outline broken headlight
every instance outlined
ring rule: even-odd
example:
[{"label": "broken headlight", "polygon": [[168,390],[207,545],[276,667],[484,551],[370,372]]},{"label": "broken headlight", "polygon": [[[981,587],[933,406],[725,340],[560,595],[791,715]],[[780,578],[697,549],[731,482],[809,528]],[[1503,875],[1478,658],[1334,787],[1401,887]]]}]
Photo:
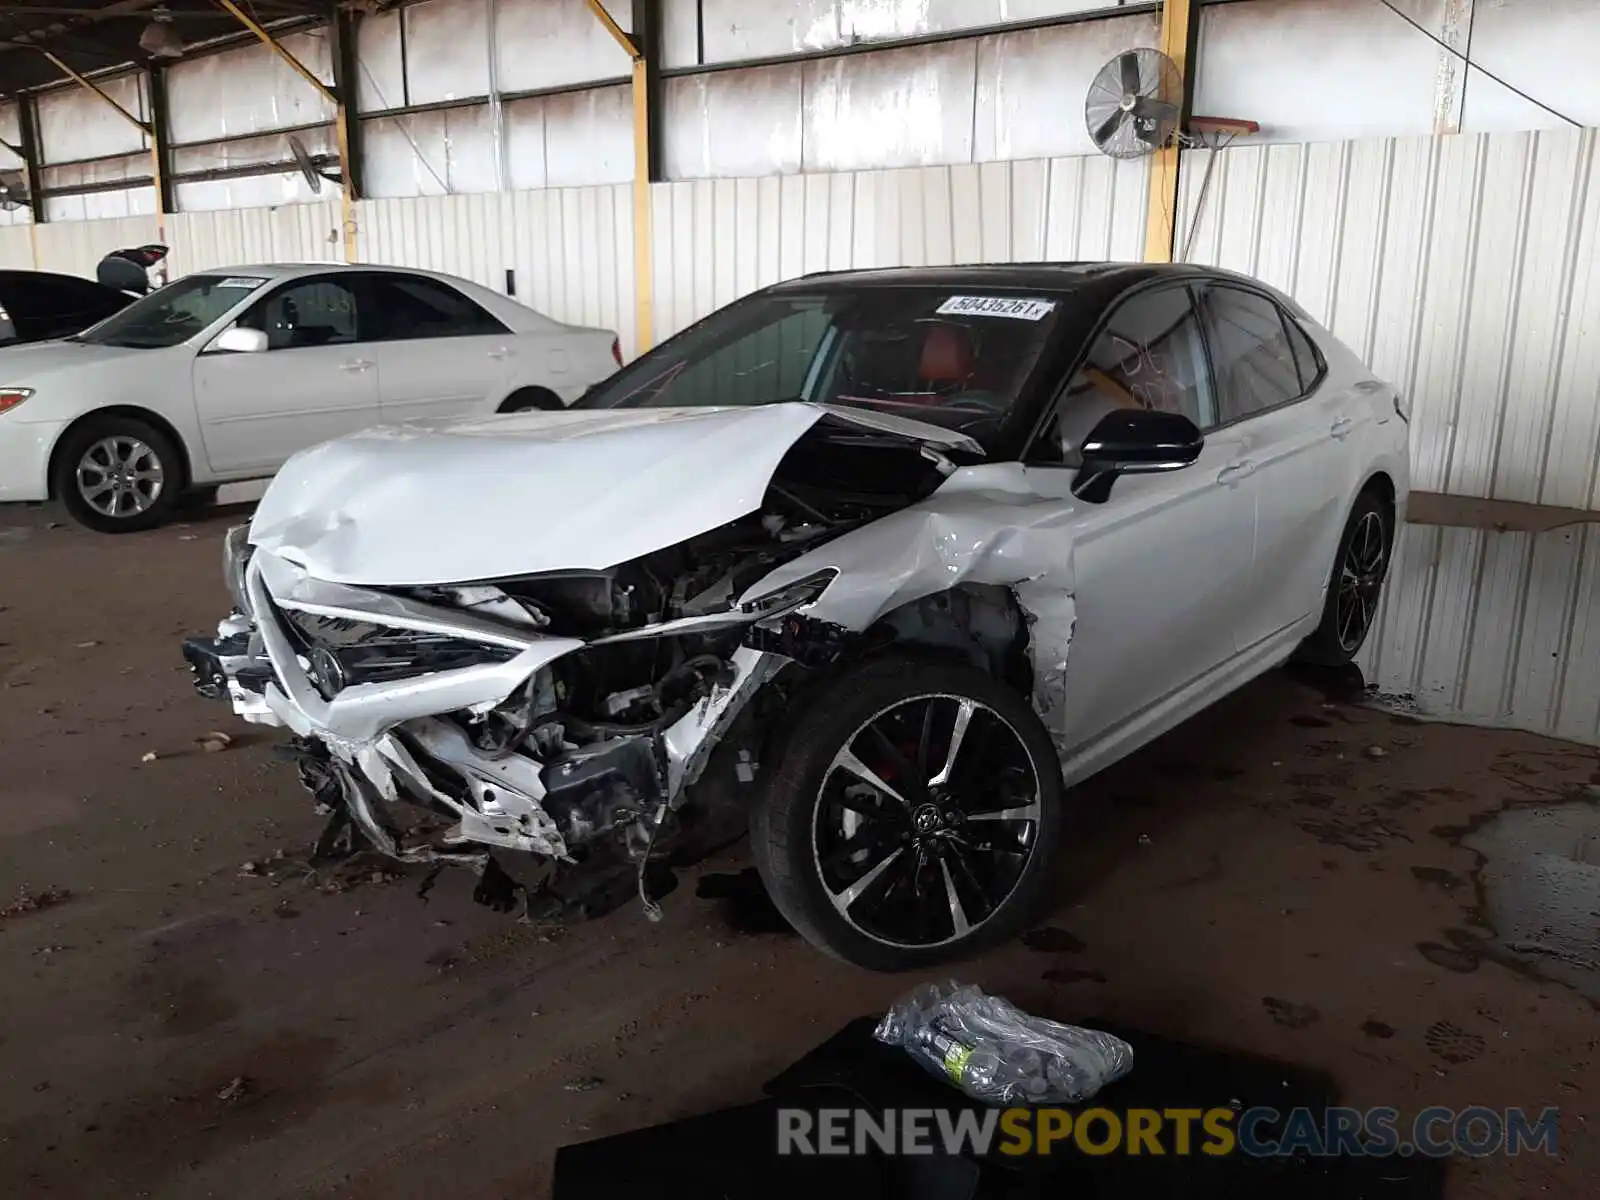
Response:
[{"label": "broken headlight", "polygon": [[743,612],[769,616],[790,611],[815,602],[838,575],[838,569],[828,568],[742,603],[740,607]]},{"label": "broken headlight", "polygon": [[248,541],[248,525],[241,524],[232,527],[227,531],[223,543],[223,569],[225,583],[232,599],[235,611],[248,615],[250,611],[245,582],[245,571],[252,548]]},{"label": "broken headlight", "polygon": [[432,633],[386,627],[289,609],[281,610],[309,677],[324,698],[330,698],[349,686],[397,681],[422,674],[508,661],[516,655],[515,649]]}]

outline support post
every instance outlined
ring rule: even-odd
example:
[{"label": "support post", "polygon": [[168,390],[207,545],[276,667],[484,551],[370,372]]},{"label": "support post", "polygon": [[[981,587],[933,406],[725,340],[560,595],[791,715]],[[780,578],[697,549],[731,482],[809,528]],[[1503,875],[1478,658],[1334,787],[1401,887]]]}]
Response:
[{"label": "support post", "polygon": [[149,134],[152,168],[157,207],[158,243],[167,244],[165,216],[176,210],[169,132],[170,126],[166,84],[166,67],[153,65],[146,72],[150,109]]},{"label": "support post", "polygon": [[[1179,191],[1180,146],[1175,138],[1173,143],[1151,155],[1144,254],[1145,262],[1164,263],[1173,261]],[[1160,48],[1176,65],[1183,80],[1178,129],[1185,129],[1192,110],[1193,80],[1201,5],[1200,0],[1167,0],[1163,3]]]},{"label": "support post", "polygon": [[[25,93],[18,97],[20,149],[24,164],[25,179],[30,201],[31,225],[37,225],[45,220],[42,182],[40,140],[38,126],[37,97],[31,93]],[[34,266],[38,267],[36,252]]]},{"label": "support post", "polygon": [[357,220],[355,204],[364,193],[364,162],[360,122],[353,110],[357,94],[357,15],[341,8],[333,25],[332,59],[336,94],[336,134],[342,180],[341,195],[341,214],[344,249],[347,262],[357,262]]},{"label": "support post", "polygon": [[633,111],[634,164],[633,194],[634,206],[634,282],[636,294],[636,350],[641,352],[653,345],[653,245],[651,183],[660,177],[659,135],[653,127],[656,110],[653,93],[659,88],[659,54],[654,51],[659,44],[659,0],[634,0],[632,11],[633,34],[624,32],[599,0],[585,0],[590,11],[630,58]]}]

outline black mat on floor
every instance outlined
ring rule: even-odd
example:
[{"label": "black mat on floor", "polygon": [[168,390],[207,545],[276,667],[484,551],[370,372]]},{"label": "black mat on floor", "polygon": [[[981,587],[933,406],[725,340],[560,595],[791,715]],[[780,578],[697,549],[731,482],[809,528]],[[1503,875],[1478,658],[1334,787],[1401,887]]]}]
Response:
[{"label": "black mat on floor", "polygon": [[[852,1022],[768,1083],[765,1101],[562,1148],[556,1156],[552,1200],[584,1200],[614,1195],[643,1200],[689,1197],[765,1200],[871,1197],[912,1200],[1018,1200],[1033,1196],[1085,1200],[1137,1197],[1207,1200],[1430,1200],[1443,1196],[1443,1164],[1421,1159],[1259,1159],[1237,1154],[1225,1158],[1109,1155],[1092,1158],[1068,1151],[1041,1158],[992,1155],[988,1159],[871,1156],[841,1158],[777,1156],[777,1108],[927,1108],[983,1111],[954,1089],[918,1069],[902,1050],[881,1045],[870,1037],[876,1017]],[[1114,1110],[1272,1106],[1282,1112],[1300,1106],[1319,1112],[1337,1101],[1331,1080],[1302,1068],[1178,1043],[1098,1020],[1084,1023],[1116,1034],[1134,1046],[1135,1067],[1128,1077],[1102,1090],[1092,1104]]]}]

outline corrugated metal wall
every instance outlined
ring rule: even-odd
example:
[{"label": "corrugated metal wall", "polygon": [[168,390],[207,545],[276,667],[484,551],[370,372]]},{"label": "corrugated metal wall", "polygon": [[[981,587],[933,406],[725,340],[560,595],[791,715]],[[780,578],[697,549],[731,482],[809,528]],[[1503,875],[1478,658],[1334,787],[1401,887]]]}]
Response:
[{"label": "corrugated metal wall", "polygon": [[658,184],[654,186],[656,336],[665,337],[737,297],[778,280],[829,269],[1037,260],[1139,259],[1144,235],[1147,168],[1144,163],[1121,163],[1098,156],[913,169]]},{"label": "corrugated metal wall", "polygon": [[97,264],[110,250],[155,242],[158,234],[157,222],[154,216],[133,216],[120,218],[40,224],[36,228],[37,265],[42,269],[93,278]]},{"label": "corrugated metal wall", "polygon": [[[1410,396],[1413,404],[1413,487],[1423,490],[1578,508],[1600,508],[1600,187],[1594,129],[1261,147],[1237,146],[1218,155],[1189,258],[1254,274],[1285,289]],[[1600,742],[1600,665],[1589,630],[1589,613],[1600,612],[1592,525],[1539,534],[1411,527],[1402,540],[1378,635],[1363,662],[1369,677],[1386,691],[1415,695],[1425,712]],[[1186,156],[1180,232],[1189,227],[1204,178],[1206,151]]]},{"label": "corrugated metal wall", "polygon": [[0,225],[0,269],[33,269],[35,265],[32,244],[33,229],[31,225]]},{"label": "corrugated metal wall", "polygon": [[166,219],[166,233],[170,247],[169,272],[170,278],[214,267],[252,263],[344,261],[341,205],[337,200],[310,204],[298,204],[276,207],[173,214]]},{"label": "corrugated metal wall", "polygon": [[461,276],[501,292],[507,289],[506,270],[514,270],[517,299],[559,320],[614,329],[630,355],[634,349],[633,216],[629,185],[369,201],[358,205],[358,256],[364,261],[433,269]]}]

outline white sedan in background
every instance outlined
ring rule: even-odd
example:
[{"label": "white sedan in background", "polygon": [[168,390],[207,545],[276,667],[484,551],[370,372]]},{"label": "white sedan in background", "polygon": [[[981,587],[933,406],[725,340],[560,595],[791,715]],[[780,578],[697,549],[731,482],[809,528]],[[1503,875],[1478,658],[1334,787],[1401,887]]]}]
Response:
[{"label": "white sedan in background", "polygon": [[78,522],[105,533],[150,529],[168,518],[183,496],[235,481],[266,477],[300,449],[368,427],[416,419],[565,407],[621,365],[620,343],[611,331],[566,325],[466,280],[414,270],[365,266],[279,265],[234,267],[187,275],[74,338],[0,350],[0,502],[60,499]]}]

